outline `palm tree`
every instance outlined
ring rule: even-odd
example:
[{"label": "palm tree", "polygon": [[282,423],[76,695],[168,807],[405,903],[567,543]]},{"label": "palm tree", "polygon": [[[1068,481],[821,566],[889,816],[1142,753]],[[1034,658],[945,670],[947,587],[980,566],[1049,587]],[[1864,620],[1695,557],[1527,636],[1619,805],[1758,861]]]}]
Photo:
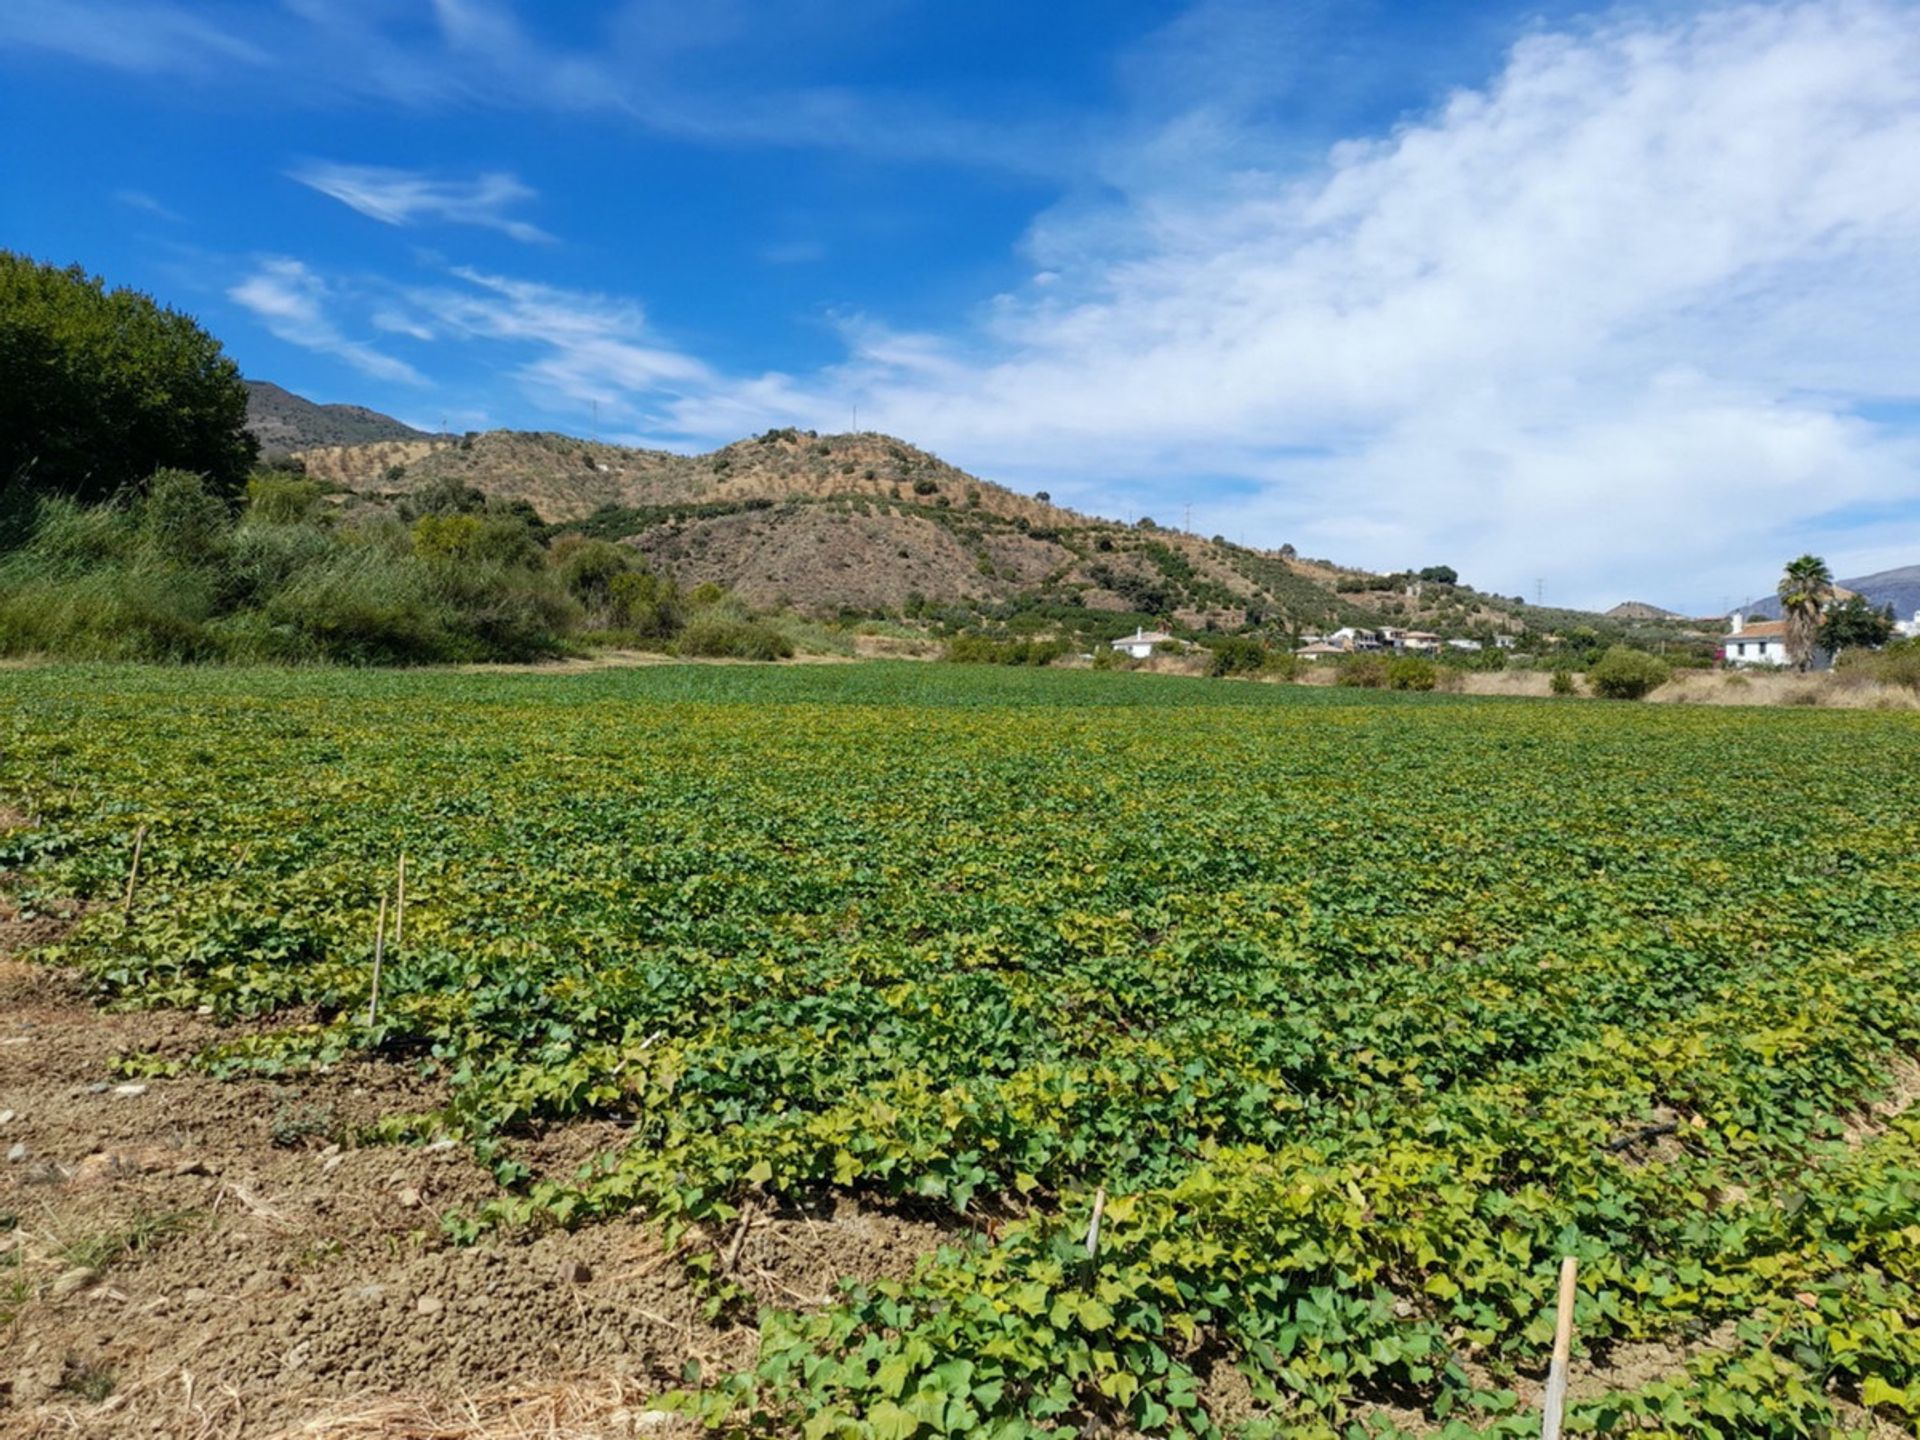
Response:
[{"label": "palm tree", "polygon": [[1788,563],[1777,588],[1786,632],[1786,646],[1789,658],[1797,671],[1805,672],[1811,663],[1825,608],[1834,593],[1832,572],[1821,558],[1808,554]]}]

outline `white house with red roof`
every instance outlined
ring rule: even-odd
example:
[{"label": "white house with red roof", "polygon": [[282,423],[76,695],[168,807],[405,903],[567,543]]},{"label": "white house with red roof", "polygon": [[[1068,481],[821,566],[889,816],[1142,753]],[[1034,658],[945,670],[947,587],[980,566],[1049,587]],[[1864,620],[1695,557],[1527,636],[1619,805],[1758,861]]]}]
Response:
[{"label": "white house with red roof", "polygon": [[1723,660],[1728,666],[1786,666],[1790,664],[1786,641],[1786,624],[1782,621],[1748,621],[1745,615],[1736,612],[1731,618],[1729,631],[1721,640]]}]

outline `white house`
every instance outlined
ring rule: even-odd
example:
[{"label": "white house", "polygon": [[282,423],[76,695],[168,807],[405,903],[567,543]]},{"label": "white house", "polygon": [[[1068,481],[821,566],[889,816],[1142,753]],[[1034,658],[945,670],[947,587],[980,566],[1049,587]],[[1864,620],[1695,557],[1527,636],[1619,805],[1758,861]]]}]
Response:
[{"label": "white house", "polygon": [[1736,613],[1731,618],[1729,632],[1722,638],[1721,647],[1724,660],[1728,666],[1785,666],[1790,663],[1786,643],[1786,627],[1783,621],[1748,622],[1744,614]]},{"label": "white house", "polygon": [[1113,651],[1122,652],[1135,659],[1149,659],[1158,644],[1172,641],[1176,638],[1163,632],[1146,632],[1137,628],[1135,634],[1112,641],[1110,647]]},{"label": "white house", "polygon": [[1458,651],[1468,653],[1480,652],[1484,648],[1482,642],[1473,639],[1456,638],[1445,641],[1448,648]]},{"label": "white house", "polygon": [[1353,653],[1348,649],[1319,640],[1315,640],[1297,649],[1294,653],[1302,659],[1310,662],[1325,658],[1337,658]]},{"label": "white house", "polygon": [[1345,626],[1325,637],[1326,642],[1348,650],[1377,650],[1383,648],[1382,631]]},{"label": "white house", "polygon": [[1911,639],[1920,639],[1920,610],[1916,610],[1914,616],[1909,620],[1896,622],[1894,627],[1896,636],[1900,638]]}]

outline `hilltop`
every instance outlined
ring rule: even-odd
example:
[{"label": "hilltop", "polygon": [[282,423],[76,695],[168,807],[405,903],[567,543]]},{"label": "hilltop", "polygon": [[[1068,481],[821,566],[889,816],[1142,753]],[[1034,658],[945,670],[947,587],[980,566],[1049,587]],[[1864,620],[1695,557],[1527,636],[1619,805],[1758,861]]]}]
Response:
[{"label": "hilltop", "polygon": [[1616,605],[1604,612],[1606,618],[1618,620],[1643,621],[1670,620],[1679,618],[1675,612],[1642,601],[1627,601]]},{"label": "hilltop", "polygon": [[389,416],[355,404],[318,404],[267,381],[248,380],[247,428],[257,438],[263,451],[273,455],[326,445],[347,445],[378,441],[427,439],[423,433]]},{"label": "hilltop", "polygon": [[[1920,563],[1837,581],[1834,593],[1842,598],[1855,593],[1876,608],[1891,605],[1897,618],[1905,620],[1920,612]],[[1779,618],[1779,603],[1777,597],[1770,595],[1755,602],[1747,612],[1754,618]]]},{"label": "hilltop", "polygon": [[1627,623],[1580,612],[1538,609],[1515,599],[1408,575],[1382,576],[1282,549],[1246,547],[1141,522],[1132,526],[1056,506],[1046,492],[1025,494],[970,474],[898,438],[871,432],[824,434],[777,429],[697,456],[595,442],[553,433],[504,431],[311,447],[297,455],[311,477],[337,487],[341,504],[401,508],[426,487],[458,485],[502,503],[525,503],[550,525],[628,544],[685,586],[713,581],[753,604],[827,617],[850,613],[946,619],[954,623],[1024,614],[1027,624],[1085,632],[1156,618],[1197,631],[1265,628],[1275,632],[1391,623],[1456,635],[1580,628],[1623,634]]}]

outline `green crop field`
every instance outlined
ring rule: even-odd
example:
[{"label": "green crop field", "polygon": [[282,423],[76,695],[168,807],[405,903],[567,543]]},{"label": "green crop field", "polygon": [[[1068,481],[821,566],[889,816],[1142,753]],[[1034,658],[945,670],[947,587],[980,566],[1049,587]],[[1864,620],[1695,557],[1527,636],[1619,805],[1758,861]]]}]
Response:
[{"label": "green crop field", "polygon": [[[952,1239],[907,1283],[851,1287],[826,1311],[763,1318],[757,1369],[703,1381],[691,1405],[728,1430],[889,1439],[965,1431],[1213,1433],[1221,1375],[1237,1369],[1252,1397],[1231,1423],[1251,1433],[1538,1433],[1512,1385],[1545,1360],[1558,1258],[1580,1258],[1579,1363],[1598,1373],[1631,1341],[1672,1345],[1661,1373],[1582,1391],[1568,1428],[1697,1435],[1896,1433],[1920,1423],[1920,1115],[1883,1102],[1920,1042],[1920,723],[1902,714],[1452,699],[1101,674],[865,665],[774,669],[670,667],[561,676],[41,668],[0,674],[0,796],[25,823],[0,838],[19,898],[100,897],[55,953],[115,1004],[198,1007],[247,1024],[195,1063],[215,1071],[289,1071],[362,1053],[448,1077],[450,1109],[388,1122],[388,1144],[454,1133],[497,1169],[498,1201],[449,1221],[457,1236],[640,1214],[671,1233],[724,1235],[737,1211],[837,1190],[950,1218]],[[502,1138],[585,1115],[630,1121],[628,1145],[575,1177],[531,1180]],[[386,953],[377,1019],[367,1014],[376,909],[402,849],[409,865],[405,942]],[[692,1255],[717,1308],[738,1304],[714,1245]],[[142,824],[141,884],[130,919],[117,899]],[[1096,1256],[1083,1243],[1098,1188],[1107,1196]]]}]

